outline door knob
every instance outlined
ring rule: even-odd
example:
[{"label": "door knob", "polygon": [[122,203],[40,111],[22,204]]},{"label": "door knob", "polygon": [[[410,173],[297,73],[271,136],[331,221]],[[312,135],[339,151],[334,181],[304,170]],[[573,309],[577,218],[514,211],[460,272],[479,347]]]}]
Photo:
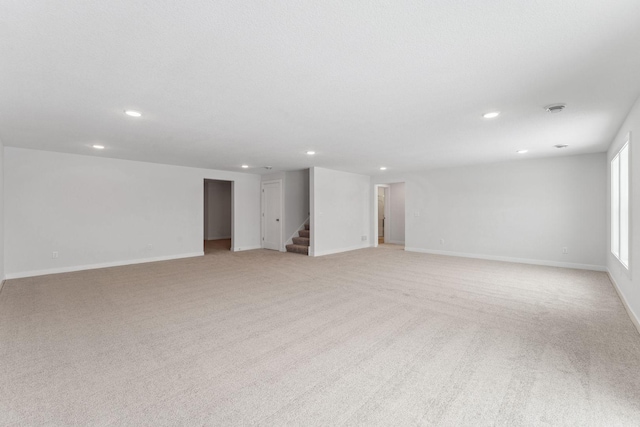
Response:
[{"label": "door knob", "polygon": [[279,222],[279,219],[276,219],[277,222]]}]

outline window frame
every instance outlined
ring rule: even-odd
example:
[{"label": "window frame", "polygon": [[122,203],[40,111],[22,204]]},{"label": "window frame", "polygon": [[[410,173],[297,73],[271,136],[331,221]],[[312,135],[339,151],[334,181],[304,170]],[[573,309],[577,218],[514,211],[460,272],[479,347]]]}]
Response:
[{"label": "window frame", "polygon": [[[610,242],[610,252],[627,271],[630,272],[631,254],[631,172],[631,133],[629,132],[623,144],[610,161],[610,213],[611,217]],[[626,180],[623,179],[625,166],[626,168]],[[626,163],[621,160],[626,157]],[[626,237],[623,232],[626,227]],[[624,222],[626,214],[626,224]],[[626,242],[626,251],[624,247]]]}]

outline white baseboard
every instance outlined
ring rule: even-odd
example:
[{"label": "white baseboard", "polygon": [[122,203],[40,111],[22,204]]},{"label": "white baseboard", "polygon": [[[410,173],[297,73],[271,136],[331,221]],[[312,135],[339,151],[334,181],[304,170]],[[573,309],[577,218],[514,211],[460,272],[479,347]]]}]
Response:
[{"label": "white baseboard", "polygon": [[536,265],[557,267],[579,269],[605,272],[607,267],[603,266],[586,264],[559,262],[543,260],[528,259],[498,256],[478,254],[463,253],[444,251],[433,250],[418,248],[405,247],[405,251],[450,256],[498,261]]},{"label": "white baseboard", "polygon": [[235,252],[245,251],[250,250],[260,249],[263,248],[259,245],[257,246],[248,246],[238,247],[234,247],[232,251]]},{"label": "white baseboard", "polygon": [[623,305],[627,312],[627,313],[640,335],[640,318],[633,310],[629,304],[616,281],[608,268],[607,270],[607,274]]},{"label": "white baseboard", "polygon": [[334,254],[356,250],[367,248],[371,247],[372,246],[368,243],[362,245],[344,248],[335,249],[323,251],[319,251],[313,254],[314,257]]},{"label": "white baseboard", "polygon": [[216,240],[231,239],[231,235],[227,235],[223,236],[209,236],[204,240]]},{"label": "white baseboard", "polygon": [[205,252],[195,252],[183,254],[173,255],[139,259],[133,260],[119,261],[95,264],[65,267],[49,269],[37,270],[15,273],[10,273],[6,275],[6,279],[14,279],[39,276],[53,274],[72,272],[95,269],[129,265],[178,259],[203,256]]}]

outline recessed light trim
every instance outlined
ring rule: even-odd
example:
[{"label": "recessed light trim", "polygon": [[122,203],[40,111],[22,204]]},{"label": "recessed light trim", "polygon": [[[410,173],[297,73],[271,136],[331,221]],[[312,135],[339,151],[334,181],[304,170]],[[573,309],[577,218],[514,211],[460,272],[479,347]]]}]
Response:
[{"label": "recessed light trim", "polygon": [[310,150],[305,153],[308,155],[315,155],[316,153],[315,151],[311,150]]},{"label": "recessed light trim", "polygon": [[99,150],[101,150],[105,149],[105,146],[99,144],[96,144],[92,145],[92,148]]},{"label": "recessed light trim", "polygon": [[125,114],[131,117],[135,117],[137,118],[142,116],[142,114],[140,112],[132,110],[125,110]]},{"label": "recessed light trim", "polygon": [[488,119],[496,118],[497,117],[501,114],[500,111],[494,111],[492,112],[488,112],[484,114],[483,113],[483,118]]},{"label": "recessed light trim", "polygon": [[520,154],[524,154],[528,152],[528,150],[526,149],[520,149],[522,150],[517,150],[516,153]]},{"label": "recessed light trim", "polygon": [[385,166],[381,167],[380,166],[380,170],[385,171],[383,170],[387,170],[387,167],[383,167]]},{"label": "recessed light trim", "polygon": [[241,167],[245,169],[248,168],[249,168],[249,166],[245,164],[244,163]]}]

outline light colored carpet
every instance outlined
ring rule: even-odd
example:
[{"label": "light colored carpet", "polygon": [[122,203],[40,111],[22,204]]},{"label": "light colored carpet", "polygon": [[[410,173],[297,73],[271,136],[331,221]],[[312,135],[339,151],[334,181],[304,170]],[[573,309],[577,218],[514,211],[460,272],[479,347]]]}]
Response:
[{"label": "light colored carpet", "polygon": [[520,426],[538,425],[587,426],[640,425],[640,336],[634,328],[604,273],[408,253],[391,246],[317,258],[263,250],[235,253],[216,251],[204,257],[8,281],[0,294],[0,425],[365,425]]}]

